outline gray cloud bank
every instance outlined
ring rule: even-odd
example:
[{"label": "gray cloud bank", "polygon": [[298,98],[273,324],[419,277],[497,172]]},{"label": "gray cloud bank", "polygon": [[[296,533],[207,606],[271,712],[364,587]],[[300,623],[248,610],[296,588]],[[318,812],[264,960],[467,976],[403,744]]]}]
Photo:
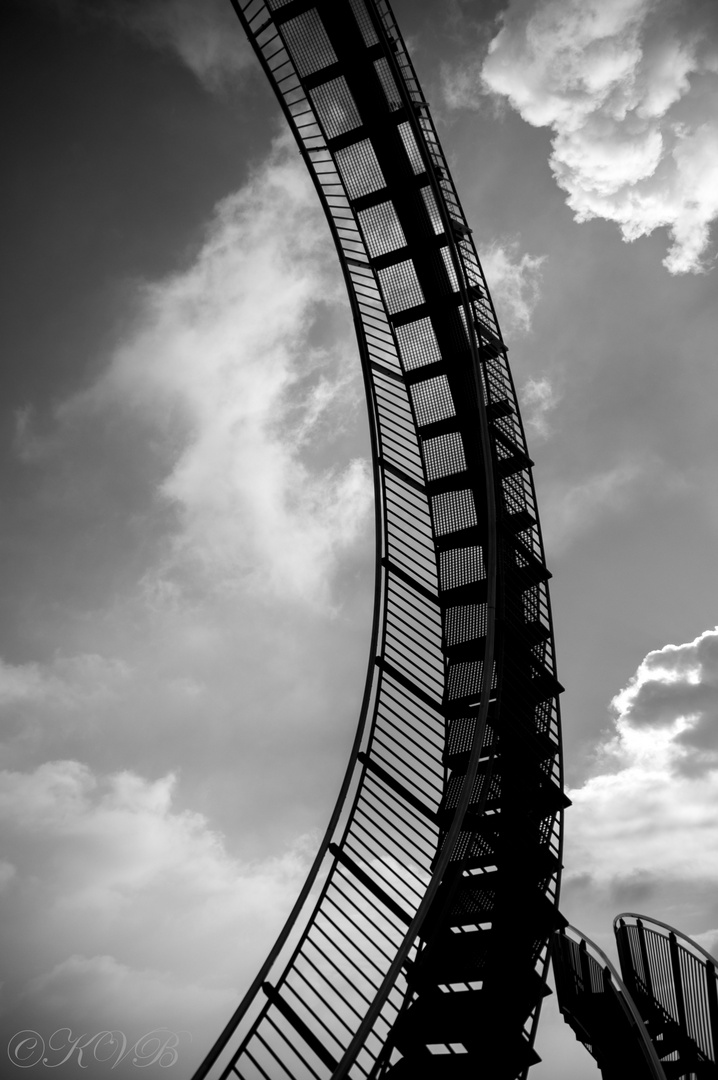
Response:
[{"label": "gray cloud bank", "polygon": [[[306,872],[312,823],[336,785],[358,708],[368,628],[347,648],[366,603],[355,592],[371,521],[372,489],[367,464],[352,453],[361,383],[331,244],[302,162],[283,138],[242,189],[220,203],[190,264],[160,281],[137,284],[132,314],[92,384],[67,396],[45,419],[29,407],[20,411],[14,443],[19,464],[54,492],[47,514],[80,486],[83,500],[109,521],[133,519],[136,548],[128,578],[52,612],[57,646],[53,660],[0,661],[0,699],[5,767],[0,774],[1,877],[5,965],[0,1007],[4,1035],[28,1026],[47,1036],[62,1026],[85,1032],[115,1027],[139,1038],[146,1027],[184,1028],[192,1034],[195,1058],[204,1051],[258,966]],[[128,477],[120,505],[100,477],[121,475],[129,446],[145,453],[142,477]],[[124,558],[112,530],[107,531],[108,560]],[[210,817],[232,825],[223,836],[209,825]],[[70,463],[81,458],[82,479]]]}]

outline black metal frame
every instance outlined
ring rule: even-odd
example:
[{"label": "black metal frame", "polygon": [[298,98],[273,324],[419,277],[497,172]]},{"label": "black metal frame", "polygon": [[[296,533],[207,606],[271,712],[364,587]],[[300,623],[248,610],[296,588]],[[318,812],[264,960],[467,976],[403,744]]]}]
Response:
[{"label": "black metal frame", "polygon": [[694,942],[666,923],[634,913],[621,913],[613,922],[624,980],[634,999],[662,1062],[667,1076],[671,1078],[683,1077],[692,1080],[718,1077],[718,980],[715,959]]},{"label": "black metal frame", "polygon": [[558,693],[545,563],[528,456],[506,352],[475,248],[416,76],[386,0],[232,0],[233,6],[277,95],[319,194],[339,255],[355,322],[367,396],[376,500],[376,595],[368,674],[357,734],[336,806],[304,888],[267,960],[195,1078],[399,1077],[429,1063],[434,1076],[462,1075],[480,1062],[496,1079],[523,1076],[536,1057],[532,1047],[545,980],[549,938],[557,920],[563,797]]},{"label": "black metal frame", "polygon": [[668,1080],[633,998],[614,966],[599,947],[575,928],[568,926],[555,934],[552,946],[553,967],[560,1010],[567,1024],[596,1060],[605,1080]]}]

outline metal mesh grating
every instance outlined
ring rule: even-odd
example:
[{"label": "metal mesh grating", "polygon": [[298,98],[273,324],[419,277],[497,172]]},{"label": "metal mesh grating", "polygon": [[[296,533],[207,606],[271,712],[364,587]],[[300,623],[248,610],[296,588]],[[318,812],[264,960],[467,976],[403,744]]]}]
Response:
[{"label": "metal mesh grating", "polygon": [[494,910],[496,901],[496,893],[495,889],[473,887],[470,892],[468,888],[458,894],[452,909],[452,918],[464,920],[468,917],[473,917],[478,921],[483,921],[483,918],[491,916]]},{"label": "metal mesh grating", "polygon": [[425,167],[417,144],[412,129],[407,121],[397,126],[414,173],[418,174],[424,171]]},{"label": "metal mesh grating", "polygon": [[493,849],[486,840],[476,833],[462,830],[459,833],[451,860],[455,862],[464,858],[468,855],[473,858],[480,858],[489,853],[493,853]]},{"label": "metal mesh grating", "polygon": [[446,376],[441,375],[413,385],[411,389],[411,395],[418,426],[423,426],[450,418],[456,415],[453,401]]},{"label": "metal mesh grating", "polygon": [[534,622],[539,620],[539,595],[537,586],[533,586],[524,592],[521,596],[524,619],[527,622]]},{"label": "metal mesh grating", "polygon": [[485,579],[486,573],[482,548],[476,545],[459,548],[455,548],[441,552],[439,556],[439,563],[440,585],[441,589],[449,589],[480,581]]},{"label": "metal mesh grating", "polygon": [[502,485],[506,506],[509,513],[518,513],[526,509],[526,497],[523,482],[520,476],[515,475],[502,479]]},{"label": "metal mesh grating", "polygon": [[537,730],[542,733],[547,733],[550,727],[551,716],[554,704],[550,699],[537,704],[534,710],[534,722]]},{"label": "metal mesh grating", "polygon": [[452,260],[450,251],[448,247],[442,247],[441,252],[447,274],[452,292],[457,292],[459,289],[459,284],[455,268]]},{"label": "metal mesh grating", "polygon": [[386,182],[371,142],[365,139],[343,149],[337,151],[335,157],[336,163],[347,191],[349,198],[357,198],[378,190],[386,186]]},{"label": "metal mesh grating", "polygon": [[300,76],[306,76],[338,61],[336,54],[327,35],[320,17],[316,9],[312,8],[306,12],[289,20],[282,26],[281,31],[290,53]]},{"label": "metal mesh grating", "polygon": [[480,604],[461,605],[449,608],[446,613],[446,637],[447,645],[451,646],[478,639],[486,636],[487,628],[487,606],[484,602]]},{"label": "metal mesh grating", "polygon": [[375,257],[406,246],[406,239],[395,209],[392,202],[388,201],[360,212],[358,216],[360,225],[370,256]]},{"label": "metal mesh grating", "polygon": [[350,0],[350,4],[357,22],[366,46],[368,47],[378,43],[378,37],[372,23],[364,0]]},{"label": "metal mesh grating", "polygon": [[[447,683],[449,700],[453,700],[480,693],[483,673],[483,661],[463,661],[449,665]],[[491,689],[495,689],[497,684],[496,667],[494,664]]]},{"label": "metal mesh grating", "polygon": [[349,131],[361,125],[361,118],[344,76],[331,80],[309,91],[310,97],[317,113],[327,138],[333,138]]},{"label": "metal mesh grating", "polygon": [[397,86],[390,69],[388,62],[384,57],[374,62],[374,67],[385,95],[390,111],[396,111],[402,107],[402,101]]},{"label": "metal mesh grating", "polygon": [[396,332],[401,359],[405,370],[411,370],[442,359],[438,344],[429,317],[397,327]]},{"label": "metal mesh grating", "polygon": [[[458,717],[450,721],[447,742],[447,752],[451,755],[470,751],[473,745],[478,717],[474,715]],[[487,749],[493,744],[493,732],[487,723],[484,732],[482,750]]]},{"label": "metal mesh grating", "polygon": [[466,470],[466,463],[462,438],[460,432],[452,432],[432,439],[426,440],[423,444],[423,450],[427,476],[430,481]]},{"label": "metal mesh grating", "polygon": [[381,289],[389,312],[393,314],[423,303],[425,298],[417,277],[413,262],[407,260],[378,271]]},{"label": "metal mesh grating", "polygon": [[421,189],[421,193],[436,236],[442,234],[445,230],[432,188],[428,186]]},{"label": "metal mesh grating", "polygon": [[432,509],[437,535],[444,535],[477,525],[477,519],[472,490],[468,489],[459,491],[442,493],[432,497]]}]

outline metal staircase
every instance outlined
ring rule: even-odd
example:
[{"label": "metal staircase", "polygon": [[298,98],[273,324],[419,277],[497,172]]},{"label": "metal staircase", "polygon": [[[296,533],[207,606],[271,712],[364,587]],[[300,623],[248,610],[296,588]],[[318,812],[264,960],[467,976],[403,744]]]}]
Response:
[{"label": "metal staircase", "polygon": [[368,404],[376,501],[375,604],[367,678],[356,738],[337,803],[307,882],[275,946],[196,1077],[237,1077],[250,1080],[491,1076],[492,1080],[521,1078],[537,1058],[532,1047],[545,983],[549,939],[557,923],[563,795],[558,699],[548,587],[531,468],[506,351],[469,228],[403,40],[385,0],[232,0],[236,13],[274,90],[312,177],[334,239],[354,318]]}]

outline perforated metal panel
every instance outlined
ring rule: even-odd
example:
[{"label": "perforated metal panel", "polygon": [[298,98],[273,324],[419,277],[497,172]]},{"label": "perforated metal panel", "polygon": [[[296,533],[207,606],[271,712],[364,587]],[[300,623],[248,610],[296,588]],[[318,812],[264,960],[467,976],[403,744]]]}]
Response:
[{"label": "perforated metal panel", "polygon": [[441,586],[444,590],[451,589],[474,583],[485,579],[486,573],[482,548],[476,545],[453,548],[441,552],[439,556],[439,567]]},{"label": "perforated metal panel", "polygon": [[387,102],[390,111],[396,111],[402,107],[402,102],[399,90],[393,76],[387,59],[382,58],[374,62],[374,66]]},{"label": "perforated metal panel", "polygon": [[371,193],[385,187],[386,183],[372,144],[367,138],[336,152],[335,159],[349,198],[357,198]]},{"label": "perforated metal panel", "polygon": [[309,95],[327,138],[334,138],[361,126],[361,119],[357,108],[344,77],[340,76],[309,90]]},{"label": "perforated metal panel", "polygon": [[420,152],[416,138],[409,123],[407,122],[399,125],[398,129],[409,161],[415,174],[421,174],[425,169],[423,159]]},{"label": "perforated metal panel", "polygon": [[369,47],[377,44],[379,40],[375,28],[371,21],[366,5],[365,0],[350,0],[350,5],[358,24],[365,45]]},{"label": "perforated metal panel", "polygon": [[391,202],[385,202],[358,213],[361,230],[370,256],[375,257],[406,246],[406,238],[400,224],[395,208]]},{"label": "perforated metal panel", "polygon": [[452,432],[434,438],[426,439],[423,443],[423,450],[426,472],[428,481],[435,480],[467,470],[466,459],[462,439],[460,432]]},{"label": "perforated metal panel", "polygon": [[446,376],[442,375],[414,384],[411,388],[412,399],[418,424],[421,427],[447,419],[455,415],[455,407]]},{"label": "perforated metal panel", "polygon": [[307,76],[337,61],[337,56],[328,38],[322,22],[316,9],[310,10],[284,23],[282,29],[282,33],[300,76]]},{"label": "perforated metal panel", "polygon": [[451,646],[471,641],[486,635],[488,621],[486,603],[479,604],[461,605],[448,608],[446,612],[446,633],[447,645]]},{"label": "perforated metal panel", "polygon": [[462,491],[453,491],[439,494],[432,498],[432,510],[436,532],[438,536],[442,536],[469,528],[477,524],[477,518],[473,495],[469,488]]},{"label": "perforated metal panel", "polygon": [[441,355],[433,328],[429,318],[423,318],[397,327],[396,334],[401,359],[405,370],[411,370],[441,360]]},{"label": "perforated metal panel", "polygon": [[444,226],[432,188],[428,186],[421,189],[422,197],[433,228],[436,235],[441,235],[445,230]]},{"label": "perforated metal panel", "polygon": [[411,261],[407,260],[378,271],[379,280],[386,305],[390,314],[394,314],[419,305],[424,302],[424,295],[418,280],[414,266]]}]

